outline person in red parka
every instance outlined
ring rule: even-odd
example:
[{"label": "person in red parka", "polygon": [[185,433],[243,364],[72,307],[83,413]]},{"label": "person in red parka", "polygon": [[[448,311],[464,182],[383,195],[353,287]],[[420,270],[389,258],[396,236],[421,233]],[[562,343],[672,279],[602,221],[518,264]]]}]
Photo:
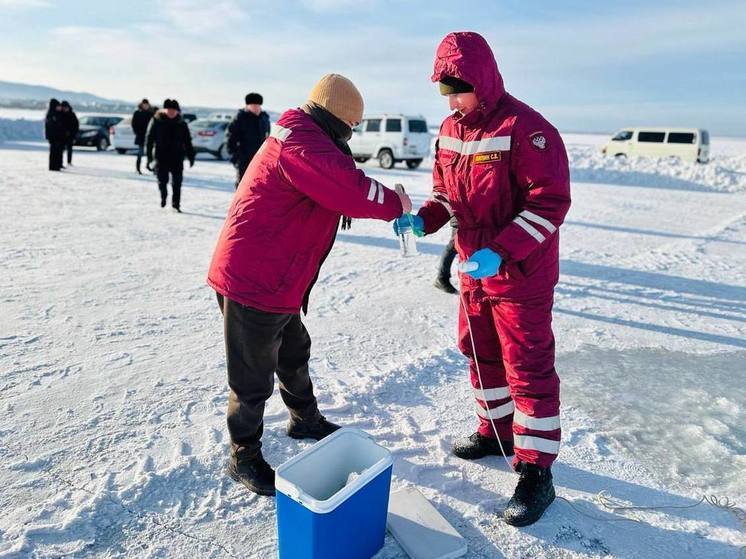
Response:
[{"label": "person in red parka", "polygon": [[261,453],[264,404],[272,393],[275,373],[280,380],[280,394],[290,413],[287,433],[290,437],[320,439],[339,428],[320,414],[309,374],[310,337],[300,318],[300,310],[307,311],[309,296],[322,264],[332,247],[341,217],[378,219],[390,221],[412,210],[409,198],[385,187],[356,168],[347,142],[363,114],[363,98],[353,83],[342,75],[328,74],[317,83],[303,107],[284,112],[249,165],[238,186],[216,246],[206,282],[216,291],[223,316],[229,387],[227,419],[232,451],[227,474],[258,494],[274,495],[274,472]]},{"label": "person in red parka", "polygon": [[[535,523],[555,497],[550,467],[560,448],[559,379],[555,369],[555,344],[551,325],[554,287],[558,280],[559,229],[570,206],[569,168],[565,148],[557,130],[533,109],[506,93],[493,53],[485,39],[472,31],[447,34],[437,49],[433,76],[453,113],[443,121],[437,142],[432,196],[413,218],[416,234],[434,233],[455,216],[458,223],[456,246],[461,264],[461,304],[459,318],[459,348],[469,359],[479,428],[471,437],[454,445],[454,454],[468,460],[501,453],[498,437],[507,455],[515,453],[513,463],[521,478],[504,514],[505,522],[519,526]],[[407,222],[396,220],[394,228]]]}]

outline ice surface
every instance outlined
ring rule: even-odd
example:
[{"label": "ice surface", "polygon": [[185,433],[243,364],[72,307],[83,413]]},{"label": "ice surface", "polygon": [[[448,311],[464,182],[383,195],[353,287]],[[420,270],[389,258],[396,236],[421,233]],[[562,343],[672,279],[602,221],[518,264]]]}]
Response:
[{"label": "ice surface", "polygon": [[[215,240],[234,191],[232,167],[203,156],[185,173],[181,216],[160,208],[154,177],[134,174],[134,157],[76,149],[73,167],[57,174],[46,171],[47,151],[42,143],[0,143],[0,258],[4,273],[0,293],[0,557],[173,557],[276,556],[275,501],[253,495],[223,475],[228,446],[225,428],[226,387],[221,317],[204,278]],[[593,500],[600,490],[634,504],[691,503],[704,491],[728,495],[744,506],[744,386],[746,339],[746,142],[730,141],[710,167],[632,159],[625,165],[598,157],[587,137],[566,136],[574,180],[572,209],[562,230],[562,276],[554,303],[559,372],[563,381],[563,447],[554,471],[558,493],[590,516],[617,519]],[[560,499],[535,526],[518,531],[496,520],[516,481],[499,458],[464,463],[448,454],[454,439],[472,432],[476,422],[465,363],[455,347],[457,300],[433,288],[437,259],[449,237],[448,228],[418,241],[419,257],[402,260],[389,223],[355,220],[351,231],[341,232],[314,290],[306,323],[314,341],[311,368],[322,411],[331,421],[363,428],[394,453],[394,485],[415,485],[469,542],[469,558],[736,557],[746,540],[739,524],[730,514],[707,507],[635,514],[642,522],[602,522],[585,517]],[[308,446],[283,434],[288,416],[277,394],[267,403],[263,452],[275,467]],[[402,181],[417,208],[429,194],[430,170],[426,161],[422,169],[381,171],[373,162],[361,167],[386,185]],[[402,559],[405,554],[391,537],[377,558]]]}]

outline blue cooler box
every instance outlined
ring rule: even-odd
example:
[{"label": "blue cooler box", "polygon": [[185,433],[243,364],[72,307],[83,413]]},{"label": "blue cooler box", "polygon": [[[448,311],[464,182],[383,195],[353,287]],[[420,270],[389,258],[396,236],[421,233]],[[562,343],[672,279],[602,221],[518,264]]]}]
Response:
[{"label": "blue cooler box", "polygon": [[335,432],[277,468],[276,475],[276,501],[279,555],[280,559],[369,559],[383,547],[385,535],[388,504],[393,461],[389,451],[376,443],[363,430],[344,428]]}]

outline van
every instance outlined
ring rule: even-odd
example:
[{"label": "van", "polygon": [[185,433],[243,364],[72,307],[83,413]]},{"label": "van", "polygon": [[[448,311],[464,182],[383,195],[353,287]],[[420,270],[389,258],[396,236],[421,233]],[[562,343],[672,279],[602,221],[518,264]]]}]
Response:
[{"label": "van", "polygon": [[685,161],[705,163],[709,160],[710,144],[708,130],[688,128],[650,128],[628,128],[618,131],[602,149],[603,154],[618,157],[626,156],[677,157]]},{"label": "van", "polygon": [[363,163],[369,159],[374,158],[378,159],[380,166],[385,169],[392,169],[397,162],[404,161],[409,169],[416,169],[425,158],[429,156],[431,135],[428,129],[426,119],[421,116],[409,116],[401,114],[366,115],[359,125],[354,128],[352,137],[348,144],[356,161]]}]

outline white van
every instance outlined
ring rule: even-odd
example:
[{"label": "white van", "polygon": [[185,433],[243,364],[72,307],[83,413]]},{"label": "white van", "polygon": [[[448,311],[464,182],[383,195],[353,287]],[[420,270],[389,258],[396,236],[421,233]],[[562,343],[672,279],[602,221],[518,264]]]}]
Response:
[{"label": "white van", "polygon": [[420,165],[423,159],[429,156],[431,135],[428,129],[426,119],[421,116],[409,116],[401,114],[366,115],[360,125],[354,129],[352,137],[348,144],[356,161],[363,163],[371,158],[377,158],[381,167],[388,169],[392,168],[396,162],[405,161],[408,168],[415,169]]},{"label": "white van", "polygon": [[601,150],[606,155],[617,156],[677,157],[686,161],[705,163],[709,160],[710,147],[708,130],[684,128],[627,128],[617,132]]}]

